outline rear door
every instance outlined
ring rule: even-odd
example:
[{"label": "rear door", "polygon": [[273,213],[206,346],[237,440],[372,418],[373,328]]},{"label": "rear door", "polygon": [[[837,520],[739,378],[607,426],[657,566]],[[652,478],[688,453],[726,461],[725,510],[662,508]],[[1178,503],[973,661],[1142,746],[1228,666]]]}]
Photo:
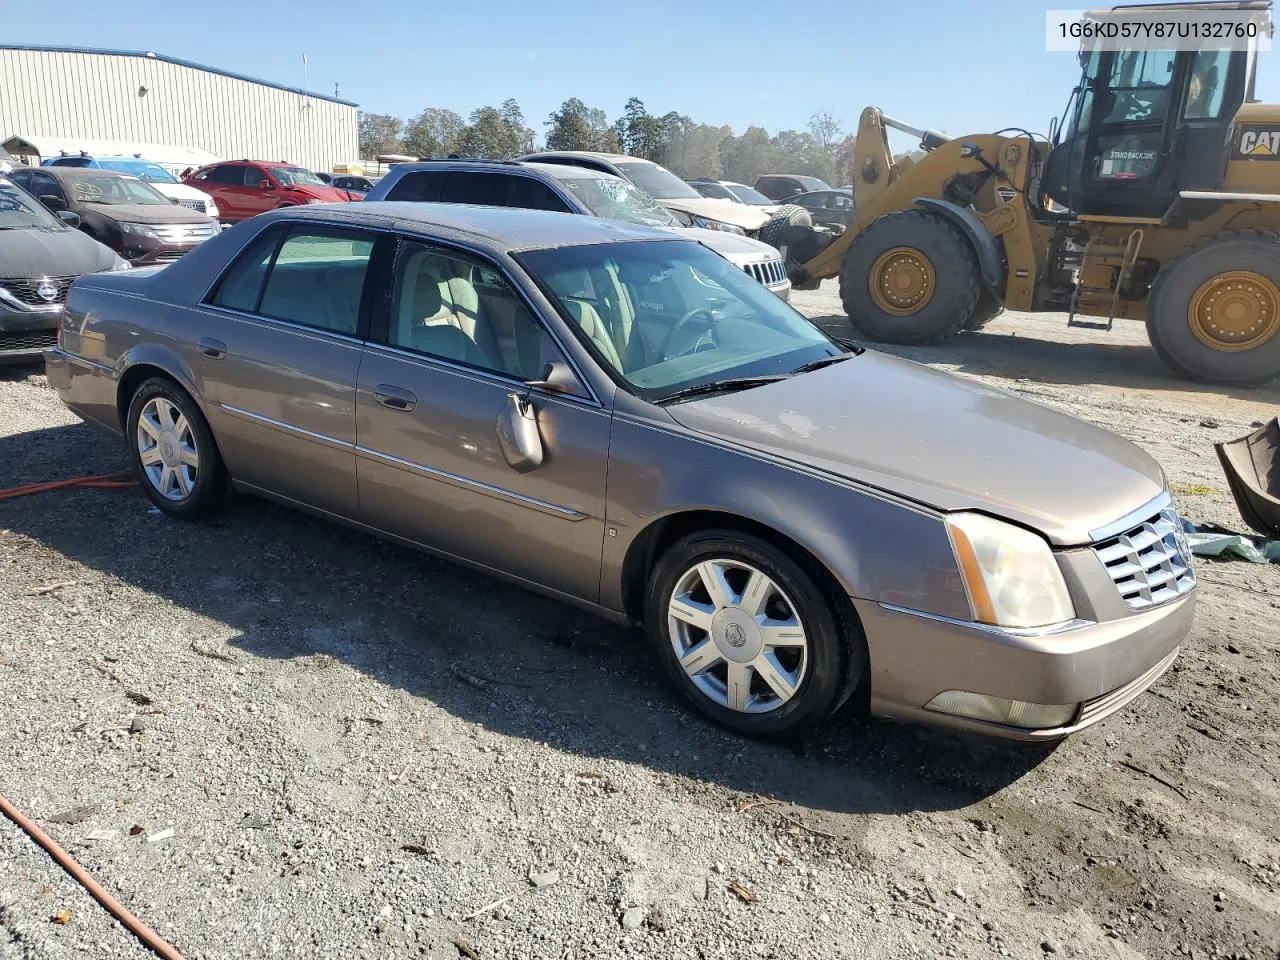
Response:
[{"label": "rear door", "polygon": [[[446,553],[576,597],[594,600],[598,597],[610,414],[593,395],[562,396],[524,386],[549,362],[568,363],[565,354],[510,278],[492,263],[466,251],[405,239],[397,255],[386,318],[376,325],[361,365],[357,393],[357,468],[362,516],[368,524]],[[513,394],[530,398],[545,447],[543,464],[524,474],[510,467],[499,441],[498,421]]]},{"label": "rear door", "polygon": [[214,197],[222,218],[229,222],[236,222],[252,215],[244,186],[244,166],[239,164],[219,164],[195,176],[193,180],[206,188]]},{"label": "rear door", "polygon": [[344,517],[357,514],[355,459],[355,390],[373,287],[370,266],[380,235],[367,231],[285,223],[271,226],[250,243],[211,290],[188,337],[187,358],[207,403],[210,422],[232,476],[254,488]]}]

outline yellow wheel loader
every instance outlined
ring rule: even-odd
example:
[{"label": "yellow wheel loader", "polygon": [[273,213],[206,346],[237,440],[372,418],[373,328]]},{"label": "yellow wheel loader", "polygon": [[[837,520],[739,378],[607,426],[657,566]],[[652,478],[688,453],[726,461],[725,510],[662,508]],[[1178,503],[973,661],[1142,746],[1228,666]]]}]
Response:
[{"label": "yellow wheel loader", "polygon": [[[1156,353],[1181,376],[1211,382],[1247,385],[1280,375],[1280,107],[1253,101],[1257,38],[1235,49],[1157,50],[1085,41],[1080,53],[1082,77],[1072,94],[1060,128],[1044,138],[1019,129],[959,138],[909,126],[868,107],[859,120],[854,166],[855,222],[833,242],[798,230],[787,249],[791,279],[802,290],[838,274],[843,305],[855,328],[868,338],[891,343],[924,343],[981,326],[1002,310],[1066,312],[1070,325],[1110,328],[1117,317],[1145,321]],[[1270,33],[1270,0],[1235,0],[1118,8],[1088,14],[1096,22],[1150,17],[1153,11],[1203,11],[1205,20],[1225,10],[1257,19],[1259,36]],[[923,158],[894,160],[886,137],[891,127],[920,137]]]}]

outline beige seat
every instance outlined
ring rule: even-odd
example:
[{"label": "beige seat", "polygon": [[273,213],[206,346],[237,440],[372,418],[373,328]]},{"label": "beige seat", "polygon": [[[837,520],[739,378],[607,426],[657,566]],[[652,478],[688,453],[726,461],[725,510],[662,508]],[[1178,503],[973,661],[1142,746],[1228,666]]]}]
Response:
[{"label": "beige seat", "polygon": [[607,362],[620,372],[625,370],[611,336],[599,314],[591,304],[581,300],[566,298],[562,301],[576,323],[591,343],[596,347]]},{"label": "beige seat", "polygon": [[425,270],[417,274],[410,290],[402,290],[397,318],[395,344],[444,359],[453,360],[481,367],[494,366],[476,343],[460,326],[442,318],[441,283]]},{"label": "beige seat", "polygon": [[[471,280],[471,266],[464,261],[432,251],[422,250],[413,254],[408,261],[403,275],[415,288],[415,300],[425,304],[426,300],[418,300],[426,285],[434,283],[437,288],[438,307],[428,315],[415,308],[413,318],[400,317],[401,324],[412,323],[415,327],[453,326],[477,346],[488,362],[481,364],[491,369],[504,369],[505,365],[491,326],[482,314],[480,298]],[[405,305],[402,299],[402,314]]]}]

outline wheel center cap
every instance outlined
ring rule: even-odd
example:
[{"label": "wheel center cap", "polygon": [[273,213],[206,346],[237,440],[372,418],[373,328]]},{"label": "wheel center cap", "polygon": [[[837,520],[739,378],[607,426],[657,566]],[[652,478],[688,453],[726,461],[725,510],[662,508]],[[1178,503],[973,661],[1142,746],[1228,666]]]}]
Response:
[{"label": "wheel center cap", "polygon": [[760,654],[762,645],[758,626],[753,617],[739,608],[726,608],[717,612],[713,618],[711,635],[718,650],[725,659],[740,663],[752,662]]},{"label": "wheel center cap", "polygon": [[166,467],[177,468],[181,463],[181,454],[180,445],[175,435],[171,431],[166,431],[161,434],[158,443],[161,458]]}]

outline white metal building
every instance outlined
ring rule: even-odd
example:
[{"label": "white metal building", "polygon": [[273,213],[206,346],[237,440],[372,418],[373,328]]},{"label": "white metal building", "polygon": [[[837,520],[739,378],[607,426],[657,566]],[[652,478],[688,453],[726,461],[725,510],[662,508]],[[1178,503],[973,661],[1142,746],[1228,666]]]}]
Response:
[{"label": "white metal building", "polygon": [[146,52],[0,45],[0,144],[16,136],[29,142],[90,140],[121,141],[196,148],[220,158],[286,161],[324,172],[358,157],[357,104]]}]

